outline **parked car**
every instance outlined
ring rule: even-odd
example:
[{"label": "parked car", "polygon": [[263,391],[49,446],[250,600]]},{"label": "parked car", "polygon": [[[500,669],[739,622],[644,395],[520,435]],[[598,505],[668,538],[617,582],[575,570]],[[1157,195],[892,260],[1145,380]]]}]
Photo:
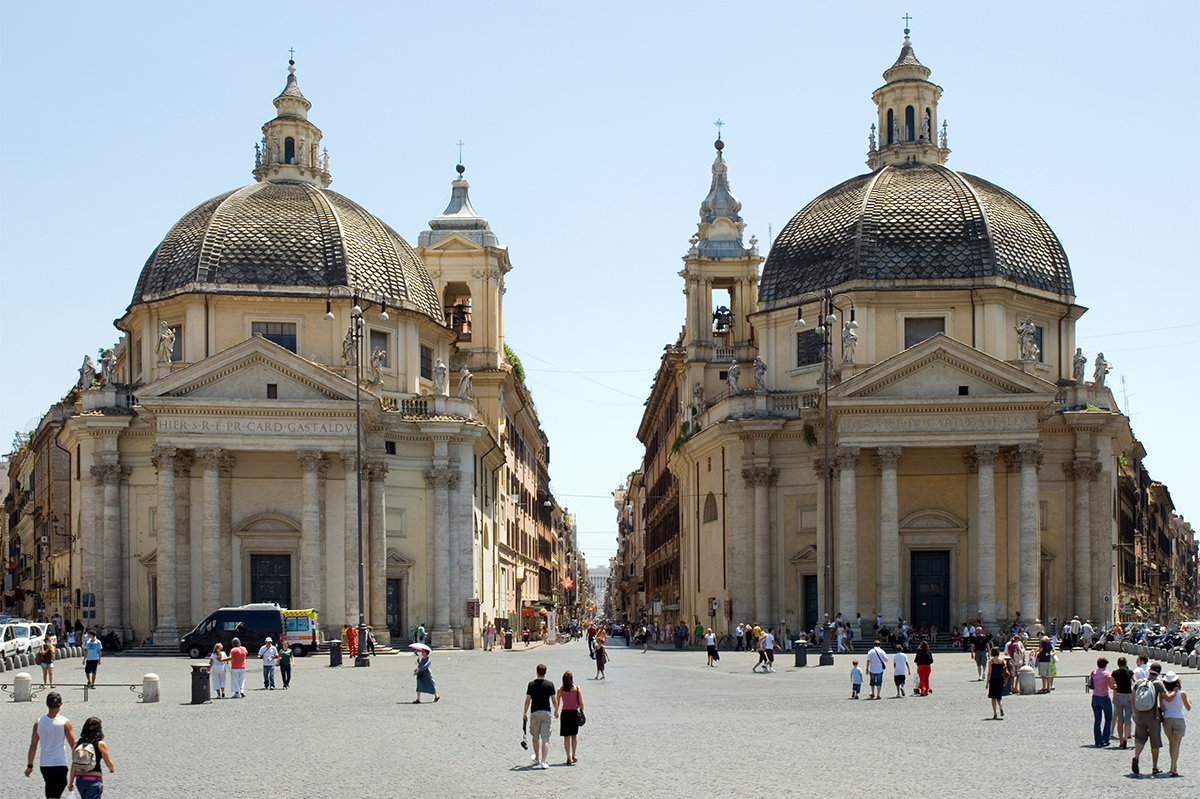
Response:
[{"label": "parked car", "polygon": [[31,649],[30,631],[30,623],[22,620],[14,620],[0,627],[0,644],[4,657],[10,657],[26,653]]}]

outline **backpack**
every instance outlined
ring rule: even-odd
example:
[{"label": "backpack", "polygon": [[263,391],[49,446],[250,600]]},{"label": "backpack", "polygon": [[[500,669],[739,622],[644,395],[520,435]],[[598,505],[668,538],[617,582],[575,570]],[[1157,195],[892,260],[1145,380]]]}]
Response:
[{"label": "backpack", "polygon": [[1147,712],[1153,710],[1157,705],[1157,695],[1153,685],[1150,680],[1143,678],[1136,682],[1133,689],[1133,706],[1136,711],[1143,712]]},{"label": "backpack", "polygon": [[85,773],[95,770],[97,763],[97,754],[94,744],[81,742],[74,749],[72,755],[72,765],[75,773]]}]

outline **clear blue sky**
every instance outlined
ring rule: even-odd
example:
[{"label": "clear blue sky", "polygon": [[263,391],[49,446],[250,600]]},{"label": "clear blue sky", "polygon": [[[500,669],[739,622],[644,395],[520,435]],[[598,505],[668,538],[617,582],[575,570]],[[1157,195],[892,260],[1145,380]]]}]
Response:
[{"label": "clear blue sky", "polygon": [[508,343],[521,355],[552,449],[553,489],[580,520],[582,549],[599,565],[615,550],[611,491],[639,462],[637,425],[662,347],[675,339],[685,317],[679,269],[709,183],[715,118],[722,117],[731,182],[749,229],[763,242],[818,193],[863,171],[873,92],[900,49],[904,12],[911,13],[915,52],[944,90],[939,116],[949,122],[950,166],[995,182],[1032,204],[1056,231],[1070,258],[1079,303],[1090,308],[1077,327],[1084,353],[1106,352],[1119,400],[1124,377],[1136,434],[1148,450],[1151,475],[1167,483],[1182,514],[1194,517],[1200,437],[1191,414],[1200,389],[1196,230],[1198,226],[1198,5],[1191,1],[1134,5],[1114,3],[609,3],[288,3],[3,3],[0,8],[0,422],[4,444],[70,388],[83,355],[118,338],[111,321],[123,313],[145,260],[178,217],[212,195],[252,182],[253,148],[285,79],[287,49],[295,47],[299,80],[332,157],[333,186],[394,226],[410,243],[446,205],[460,138],[474,203],[512,253],[505,318]]}]

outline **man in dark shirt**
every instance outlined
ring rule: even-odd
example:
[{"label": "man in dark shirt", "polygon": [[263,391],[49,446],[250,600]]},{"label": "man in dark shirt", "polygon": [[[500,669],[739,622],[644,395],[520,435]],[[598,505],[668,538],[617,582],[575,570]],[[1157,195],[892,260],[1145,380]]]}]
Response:
[{"label": "man in dark shirt", "polygon": [[540,663],[537,667],[537,679],[528,683],[523,712],[523,720],[529,722],[530,733],[533,741],[533,768],[548,769],[547,758],[552,724],[551,719],[551,701],[557,702],[555,685],[545,678],[546,666]]}]

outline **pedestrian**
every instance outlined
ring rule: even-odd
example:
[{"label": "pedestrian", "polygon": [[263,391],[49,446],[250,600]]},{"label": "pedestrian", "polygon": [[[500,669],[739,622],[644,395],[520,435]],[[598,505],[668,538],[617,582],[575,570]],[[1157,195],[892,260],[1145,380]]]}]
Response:
[{"label": "pedestrian", "polygon": [[971,638],[971,645],[977,669],[979,682],[984,679],[984,671],[988,661],[989,647],[989,642],[987,637],[983,634],[982,627],[977,626]]},{"label": "pedestrian", "polygon": [[855,653],[854,644],[854,632],[852,627],[848,623],[845,627],[846,633],[845,637],[846,651],[851,654]]},{"label": "pedestrian", "polygon": [[278,650],[273,644],[271,637],[267,637],[264,644],[257,653],[262,662],[264,690],[275,690],[275,685],[274,672],[275,666],[278,660]]},{"label": "pedestrian", "polygon": [[283,640],[280,644],[277,657],[283,690],[289,689],[292,671],[293,653],[287,641]]},{"label": "pedestrian", "polygon": [[367,655],[372,656],[376,654],[376,640],[373,634],[373,629],[368,625],[365,630],[365,634],[367,650]]},{"label": "pedestrian", "polygon": [[[1161,665],[1157,663],[1146,666],[1144,656],[1139,656],[1139,666],[1134,670],[1135,678],[1133,689],[1133,716],[1135,745],[1131,769],[1132,773],[1136,775],[1140,773],[1139,758],[1145,744],[1149,741],[1152,758],[1152,774],[1159,774],[1158,761],[1161,739],[1162,723],[1159,697],[1166,691],[1163,681],[1159,679],[1161,672]],[[1137,676],[1144,670],[1144,676]]]},{"label": "pedestrian", "polygon": [[997,708],[999,712],[999,717],[1003,717],[1004,713],[1002,702],[1002,696],[1005,683],[1005,674],[1006,666],[1005,661],[1001,654],[1001,650],[997,647],[991,647],[990,652],[990,659],[988,663],[988,697],[991,701],[993,712],[993,720],[997,719]]},{"label": "pedestrian", "polygon": [[[1044,632],[1039,641],[1039,647],[1037,657],[1037,667],[1041,685],[1040,693],[1050,693],[1052,684],[1053,648],[1052,638]],[[1119,663],[1123,662],[1125,658],[1120,658]]]},{"label": "pedestrian", "polygon": [[694,628],[694,643],[698,645],[700,641],[704,634],[704,627],[697,621]]},{"label": "pedestrian", "polygon": [[1162,680],[1165,690],[1159,697],[1162,720],[1162,731],[1167,734],[1170,757],[1170,776],[1179,777],[1177,765],[1181,742],[1185,732],[1185,722],[1183,714],[1185,710],[1190,711],[1191,707],[1186,692],[1182,690],[1179,678],[1174,671],[1167,671]]},{"label": "pedestrian", "polygon": [[[523,721],[527,722],[533,742],[534,751],[532,756],[533,768],[548,769],[547,759],[551,726],[551,704],[556,694],[554,684],[545,678],[547,667],[540,663],[536,668],[537,678],[528,682],[523,711]],[[600,655],[596,657],[599,662]]]},{"label": "pedestrian", "polygon": [[1082,624],[1079,619],[1078,615],[1075,615],[1069,624],[1070,636],[1069,641],[1064,643],[1064,649],[1073,649],[1078,642],[1082,632]]},{"label": "pedestrian", "polygon": [[1118,657],[1117,662],[1118,668],[1111,673],[1109,686],[1112,693],[1115,724],[1119,741],[1119,748],[1126,749],[1128,740],[1131,736],[1133,707],[1132,698],[1134,675],[1133,671],[1127,668],[1127,661],[1125,657]]},{"label": "pedestrian", "polygon": [[62,697],[57,691],[50,691],[46,698],[47,714],[34,723],[28,754],[25,776],[30,778],[34,767],[34,758],[40,743],[41,751],[39,764],[47,799],[60,799],[67,785],[69,768],[67,751],[75,748],[76,742],[71,722],[61,714]]},{"label": "pedestrian", "polygon": [[853,660],[850,674],[852,685],[852,690],[851,699],[858,699],[861,688],[862,678],[862,671],[857,660]]},{"label": "pedestrian", "polygon": [[583,711],[583,702],[580,690],[574,683],[572,671],[564,671],[561,685],[555,698],[555,716],[560,718],[560,734],[563,738],[564,747],[566,758],[566,765],[572,765],[578,761],[577,754],[577,740],[579,725],[579,719]]},{"label": "pedestrian", "polygon": [[908,661],[908,656],[904,653],[902,644],[897,643],[895,647],[895,653],[893,656],[894,680],[896,688],[896,699],[905,695],[905,688],[906,678],[910,671],[910,667]]},{"label": "pedestrian", "polygon": [[775,641],[774,628],[769,628],[767,633],[764,638],[763,642],[764,650],[767,660],[767,670],[771,673],[776,672],[773,666],[774,660],[774,647]]},{"label": "pedestrian", "polygon": [[1094,629],[1090,619],[1081,625],[1081,630],[1082,642],[1084,650],[1087,651],[1092,647],[1092,641],[1094,633]]},{"label": "pedestrian", "polygon": [[874,647],[867,653],[870,694],[869,699],[880,699],[882,693],[883,675],[888,662],[888,657],[882,647],[881,639],[876,639]]},{"label": "pedestrian", "polygon": [[605,679],[605,665],[608,661],[607,650],[605,645],[598,636],[595,650],[594,650],[597,672],[595,679],[598,680]]},{"label": "pedestrian", "polygon": [[421,705],[420,694],[433,694],[435,703],[440,701],[440,696],[436,691],[436,685],[431,673],[431,652],[427,649],[419,649],[413,651],[418,661],[413,673],[416,677],[416,697],[412,703]]},{"label": "pedestrian", "polygon": [[95,688],[98,668],[102,661],[102,646],[94,630],[88,630],[84,648],[85,652],[84,661],[85,674],[89,687]]},{"label": "pedestrian", "polygon": [[719,659],[719,654],[717,650],[716,637],[711,628],[708,628],[704,636],[708,657],[708,661],[707,665],[710,667],[715,667],[715,661]]},{"label": "pedestrian", "polygon": [[231,677],[230,685],[233,698],[245,698],[244,689],[246,666],[246,661],[248,654],[246,648],[241,645],[239,638],[233,638],[229,656],[230,673]]},{"label": "pedestrian", "polygon": [[53,670],[54,660],[54,647],[48,639],[43,641],[39,649],[37,660],[42,672],[42,687],[47,688],[47,679],[49,679],[49,687],[54,688],[54,682]]},{"label": "pedestrian", "polygon": [[350,659],[357,659],[359,642],[358,639],[358,631],[354,626],[347,624],[344,633],[344,637],[348,646],[347,651]]},{"label": "pedestrian", "polygon": [[528,627],[525,627],[522,632],[522,636],[525,648],[529,646],[530,640],[530,631]]},{"label": "pedestrian", "polygon": [[426,631],[423,623],[418,625],[416,636],[416,643],[426,643],[425,639]]},{"label": "pedestrian", "polygon": [[227,679],[229,671],[230,656],[223,651],[223,646],[220,642],[216,643],[210,656],[210,671],[212,686],[217,693],[218,698],[224,698]]},{"label": "pedestrian", "polygon": [[755,642],[757,657],[756,663],[751,670],[757,673],[759,666],[763,666],[763,673],[767,673],[767,656],[765,648],[766,636],[761,634],[761,628],[755,627]]},{"label": "pedestrian", "polygon": [[1133,671],[1135,684],[1140,680],[1149,679],[1150,667],[1148,663],[1147,655],[1139,654],[1136,659],[1136,665]]},{"label": "pedestrian", "polygon": [[1110,745],[1113,706],[1109,688],[1110,684],[1110,676],[1106,668],[1108,660],[1102,657],[1097,660],[1097,667],[1089,676],[1089,688],[1092,693],[1091,705],[1094,717],[1094,743],[1096,747],[1106,747]]},{"label": "pedestrian", "polygon": [[107,766],[111,775],[115,770],[108,747],[104,740],[101,718],[97,717],[89,717],[85,722],[77,743],[72,752],[72,759],[67,790],[70,794],[78,785],[79,791],[79,799],[100,799],[103,791],[101,763]]},{"label": "pedestrian", "polygon": [[1025,649],[1018,634],[1012,634],[1009,642],[1006,647],[1008,658],[1007,666],[1011,693],[1019,693],[1019,687],[1018,683],[1019,669],[1024,664],[1025,656]]},{"label": "pedestrian", "polygon": [[736,641],[735,652],[740,652],[745,651],[744,642],[744,627],[740,622],[735,629],[735,635]]},{"label": "pedestrian", "polygon": [[929,682],[933,661],[933,657],[928,642],[922,641],[914,657],[917,668],[917,672],[919,683],[917,695],[928,696],[931,692]]},{"label": "pedestrian", "polygon": [[484,647],[485,651],[492,651],[495,642],[496,630],[494,622],[489,621],[485,629],[484,638]]}]

